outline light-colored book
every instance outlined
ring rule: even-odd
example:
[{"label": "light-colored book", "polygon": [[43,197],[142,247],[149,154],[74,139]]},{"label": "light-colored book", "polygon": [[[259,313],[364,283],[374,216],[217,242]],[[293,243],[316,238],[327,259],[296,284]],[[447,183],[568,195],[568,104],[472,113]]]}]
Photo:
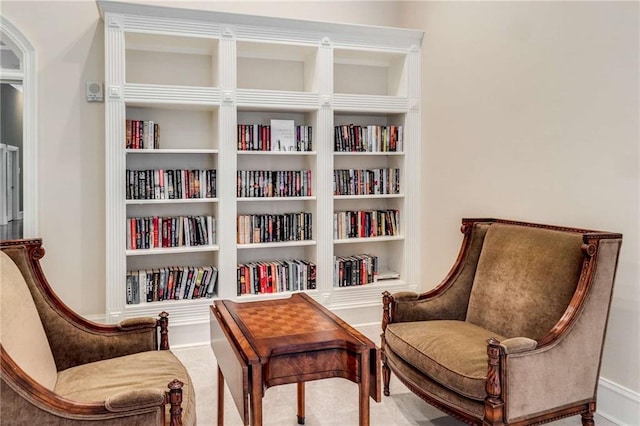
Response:
[{"label": "light-colored book", "polygon": [[273,119],[270,121],[271,127],[271,151],[297,151],[296,142],[296,136],[294,120],[279,120]]}]

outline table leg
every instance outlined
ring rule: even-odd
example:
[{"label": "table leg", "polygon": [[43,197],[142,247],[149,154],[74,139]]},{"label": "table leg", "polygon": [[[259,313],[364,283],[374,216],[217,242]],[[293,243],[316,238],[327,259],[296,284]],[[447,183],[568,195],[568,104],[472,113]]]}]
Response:
[{"label": "table leg", "polygon": [[218,365],[218,398],[217,405],[218,409],[217,416],[217,422],[218,426],[223,426],[224,422],[224,377],[222,371]]},{"label": "table leg", "polygon": [[250,396],[251,418],[251,426],[262,426],[262,391],[263,393],[262,373],[261,369],[263,365],[259,364],[252,364],[252,375],[250,387]]},{"label": "table leg", "polygon": [[369,350],[365,350],[360,355],[360,372],[359,395],[359,426],[369,426],[370,422],[369,389],[370,391]]},{"label": "table leg", "polygon": [[304,425],[305,421],[305,382],[297,382],[297,421],[299,425]]}]

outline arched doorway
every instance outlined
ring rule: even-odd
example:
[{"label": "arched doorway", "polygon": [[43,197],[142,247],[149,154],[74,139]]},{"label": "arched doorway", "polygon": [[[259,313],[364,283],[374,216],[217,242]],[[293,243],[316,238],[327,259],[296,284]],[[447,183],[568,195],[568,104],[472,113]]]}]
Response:
[{"label": "arched doorway", "polygon": [[[1,200],[4,215],[0,220],[13,217],[16,210],[15,199],[22,207],[22,231],[20,237],[38,237],[37,208],[37,145],[36,66],[35,49],[22,33],[4,17],[0,15],[0,43],[2,58],[0,65],[0,81],[15,88],[21,88],[22,113],[21,146],[16,150],[15,145],[4,144],[0,158],[5,160],[0,167],[3,173],[3,181],[5,189],[9,186],[13,194]],[[16,191],[22,193],[17,198]]]}]

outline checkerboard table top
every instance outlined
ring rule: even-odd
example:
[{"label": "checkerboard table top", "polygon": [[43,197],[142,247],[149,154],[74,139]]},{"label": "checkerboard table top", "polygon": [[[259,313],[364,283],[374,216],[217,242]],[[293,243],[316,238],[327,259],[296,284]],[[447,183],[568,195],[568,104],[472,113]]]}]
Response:
[{"label": "checkerboard table top", "polygon": [[319,346],[356,347],[368,348],[374,345],[370,341],[319,304],[306,294],[297,293],[288,298],[239,303],[228,301],[220,301],[228,311],[244,336],[261,358],[267,357],[279,353],[291,353],[310,350]]}]

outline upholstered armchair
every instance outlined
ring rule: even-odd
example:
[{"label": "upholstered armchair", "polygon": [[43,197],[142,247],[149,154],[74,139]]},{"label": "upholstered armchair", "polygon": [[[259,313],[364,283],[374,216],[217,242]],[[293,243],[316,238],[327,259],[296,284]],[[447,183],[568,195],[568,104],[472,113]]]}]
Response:
[{"label": "upholstered armchair", "polygon": [[382,341],[384,394],[389,396],[391,372],[426,402],[469,424],[500,425],[541,423],[580,414],[584,425],[593,425],[600,365],[613,285],[622,236],[618,234],[493,219],[463,219],[462,224],[463,241],[457,260],[445,279],[432,290],[422,294],[406,292],[383,295]]},{"label": "upholstered armchair", "polygon": [[169,349],[167,330],[168,320],[166,312],[159,319],[150,318],[128,319],[116,325],[102,325],[88,321],[73,312],[54,294],[45,277],[39,261],[45,253],[39,240],[0,241],[0,347],[1,369],[0,410],[3,425],[162,425],[195,425],[195,397],[191,380],[184,366]]}]

